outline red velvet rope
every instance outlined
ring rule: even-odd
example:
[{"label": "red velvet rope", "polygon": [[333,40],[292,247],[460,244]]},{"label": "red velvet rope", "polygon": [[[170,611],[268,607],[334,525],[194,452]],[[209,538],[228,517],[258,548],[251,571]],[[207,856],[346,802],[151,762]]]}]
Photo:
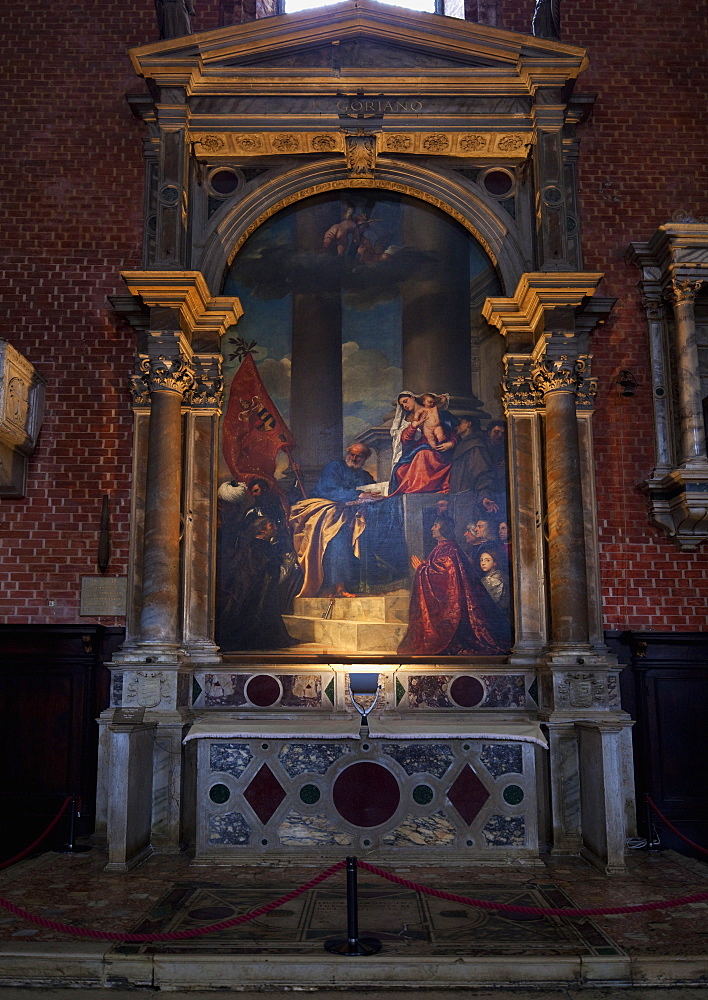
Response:
[{"label": "red velvet rope", "polygon": [[0,870],[7,868],[23,859],[35,849],[49,834],[57,824],[72,801],[72,796],[67,796],[62,805],[58,813],[41,835],[30,845],[18,854],[6,861],[0,864]]},{"label": "red velvet rope", "polygon": [[273,901],[246,913],[220,922],[201,927],[168,933],[136,934],[104,931],[64,924],[34,915],[0,897],[0,907],[15,915],[37,926],[78,937],[123,942],[136,942],[171,941],[188,939],[223,930],[248,922],[273,910],[296,898],[328,878],[347,865],[344,859],[294,890]]},{"label": "red velvet rope", "polygon": [[665,816],[653,801],[648,794],[645,799],[657,815],[663,824],[683,841],[694,849],[703,854],[708,855],[708,850],[697,844],[680,832]]},{"label": "red velvet rope", "polygon": [[476,899],[428,887],[400,877],[362,861],[356,861],[359,867],[387,880],[430,896],[476,908],[494,911],[543,916],[547,915],[570,916],[596,916],[622,914],[665,909],[708,900],[708,892],[675,899],[616,907],[586,908],[565,907],[561,908],[525,906]]}]

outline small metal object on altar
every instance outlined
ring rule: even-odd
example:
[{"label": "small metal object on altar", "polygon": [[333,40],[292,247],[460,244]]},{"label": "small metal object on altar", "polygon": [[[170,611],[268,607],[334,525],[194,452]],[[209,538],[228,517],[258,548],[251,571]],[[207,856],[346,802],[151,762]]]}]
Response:
[{"label": "small metal object on altar", "polygon": [[[370,673],[350,673],[347,690],[352,704],[362,717],[360,728],[360,738],[369,738],[368,716],[377,703],[380,691],[379,673]],[[361,704],[357,699],[361,699]]]}]

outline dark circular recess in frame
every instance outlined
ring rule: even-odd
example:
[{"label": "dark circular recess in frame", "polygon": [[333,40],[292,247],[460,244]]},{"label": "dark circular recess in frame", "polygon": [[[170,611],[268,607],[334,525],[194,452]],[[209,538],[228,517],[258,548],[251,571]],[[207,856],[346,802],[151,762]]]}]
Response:
[{"label": "dark circular recess in frame", "polygon": [[521,803],[524,797],[524,791],[520,786],[512,784],[506,787],[503,792],[503,798],[506,803],[510,805],[517,805]]},{"label": "dark circular recess in frame", "polygon": [[223,169],[215,172],[210,176],[209,181],[210,186],[216,194],[225,196],[233,193],[237,188],[239,184],[239,179],[237,175],[230,170]]},{"label": "dark circular recess in frame", "polygon": [[434,796],[433,790],[427,785],[422,784],[417,786],[413,789],[412,796],[415,802],[420,805],[426,805],[430,803]]},{"label": "dark circular recess in frame", "polygon": [[246,696],[251,703],[259,707],[269,707],[277,703],[281,696],[281,690],[280,685],[274,677],[264,674],[253,676],[248,680],[245,691]]},{"label": "dark circular recess in frame", "polygon": [[321,794],[320,790],[315,784],[306,784],[301,788],[299,793],[301,801],[306,804],[314,804],[319,801]]},{"label": "dark circular recess in frame", "polygon": [[484,697],[484,688],[481,682],[477,678],[465,675],[455,678],[450,687],[450,694],[455,703],[462,707],[467,708],[474,707],[480,704]]},{"label": "dark circular recess in frame", "polygon": [[231,795],[230,789],[225,785],[220,783],[212,786],[209,790],[209,796],[212,801],[217,804],[222,804],[228,801]]},{"label": "dark circular recess in frame", "polygon": [[380,825],[390,819],[397,810],[400,800],[400,788],[394,775],[380,764],[364,761],[350,765],[338,776],[333,787],[333,803],[339,814],[352,825],[366,828]]},{"label": "dark circular recess in frame", "polygon": [[514,183],[513,179],[509,174],[502,170],[492,170],[485,174],[483,180],[483,184],[486,190],[491,194],[497,197],[505,196],[512,190]]}]

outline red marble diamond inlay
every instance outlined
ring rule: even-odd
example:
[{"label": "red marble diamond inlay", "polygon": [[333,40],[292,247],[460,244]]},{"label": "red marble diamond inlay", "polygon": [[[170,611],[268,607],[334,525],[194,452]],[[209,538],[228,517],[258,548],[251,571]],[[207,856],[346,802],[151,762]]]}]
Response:
[{"label": "red marble diamond inlay", "polygon": [[244,796],[262,823],[267,823],[279,806],[286,794],[280,783],[267,764],[263,764],[257,773],[244,791]]},{"label": "red marble diamond inlay", "polygon": [[466,823],[470,826],[488,799],[490,794],[486,788],[469,765],[467,763],[447,792],[447,797]]}]

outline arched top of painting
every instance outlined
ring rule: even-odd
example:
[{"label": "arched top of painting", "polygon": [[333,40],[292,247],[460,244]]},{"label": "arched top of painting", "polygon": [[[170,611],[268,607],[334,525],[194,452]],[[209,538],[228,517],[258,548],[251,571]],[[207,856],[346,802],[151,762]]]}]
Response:
[{"label": "arched top of painting", "polygon": [[[503,286],[487,242],[457,213],[444,209],[436,198],[422,198],[405,188],[323,184],[271,207],[258,224],[250,225],[239,242],[241,248],[226,269],[221,294],[234,295],[250,303],[247,313],[259,308],[256,302],[270,302],[270,310],[277,308],[276,299],[285,309],[292,295],[311,294],[341,298],[343,307],[366,312],[400,298],[403,290],[433,277],[443,288],[451,279],[452,273],[469,275],[469,304],[475,325],[481,323],[481,307],[488,296],[502,294]],[[240,332],[251,325],[247,319],[239,327]]]},{"label": "arched top of painting", "polygon": [[[225,274],[226,278],[238,252],[248,239],[272,217],[309,199],[328,200],[334,204],[338,199],[345,200],[350,191],[349,201],[353,204],[357,202],[363,204],[395,200],[412,202],[417,200],[433,207],[453,219],[472,236],[489,263],[496,269],[498,265],[497,256],[489,242],[474,223],[451,204],[431,193],[409,185],[386,180],[368,178],[359,180],[353,179],[326,181],[292,193],[271,205],[246,227],[236,241],[229,254]],[[370,228],[375,229],[373,219]]]}]

